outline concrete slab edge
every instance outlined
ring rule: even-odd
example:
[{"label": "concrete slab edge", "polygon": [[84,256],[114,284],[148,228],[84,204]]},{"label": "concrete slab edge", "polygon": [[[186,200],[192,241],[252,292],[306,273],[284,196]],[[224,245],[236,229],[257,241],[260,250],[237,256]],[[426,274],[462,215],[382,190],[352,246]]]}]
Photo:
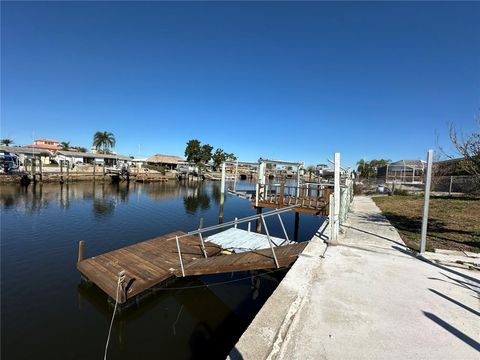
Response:
[{"label": "concrete slab edge", "polygon": [[274,360],[281,351],[282,344],[296,315],[303,305],[310,288],[311,283],[322,262],[320,260],[327,250],[327,245],[324,240],[329,238],[324,234],[329,234],[330,225],[320,228],[274,292],[269,298],[232,350],[227,358],[233,360],[263,359]]}]

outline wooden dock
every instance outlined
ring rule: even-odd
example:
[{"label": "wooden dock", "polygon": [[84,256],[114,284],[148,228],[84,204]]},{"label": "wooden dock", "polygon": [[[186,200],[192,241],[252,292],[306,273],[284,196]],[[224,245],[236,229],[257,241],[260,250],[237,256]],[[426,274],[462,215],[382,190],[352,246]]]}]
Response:
[{"label": "wooden dock", "polygon": [[316,187],[285,186],[283,182],[280,184],[269,184],[257,185],[257,189],[256,193],[251,200],[252,206],[256,208],[282,208],[297,204],[299,206],[292,211],[299,213],[304,213],[324,216],[328,215],[329,207],[329,200],[330,196],[333,192],[333,188],[323,188],[324,184],[315,184]]},{"label": "wooden dock", "polygon": [[[185,276],[198,275],[250,270],[272,269],[277,267],[275,263],[271,249],[264,249],[228,255],[222,253],[222,248],[214,243],[206,241],[205,248],[208,258],[204,257],[200,237],[189,235],[181,231],[178,231],[83,260],[83,245],[80,246],[79,257],[77,267],[84,277],[95,284],[113,299],[117,298],[117,285],[120,272],[125,271],[125,280],[118,295],[118,301],[121,305],[154,287],[166,285],[177,277],[183,277],[182,273],[179,254],[175,237],[178,235]],[[303,250],[307,243],[274,247],[279,267],[286,267],[291,265]]]}]

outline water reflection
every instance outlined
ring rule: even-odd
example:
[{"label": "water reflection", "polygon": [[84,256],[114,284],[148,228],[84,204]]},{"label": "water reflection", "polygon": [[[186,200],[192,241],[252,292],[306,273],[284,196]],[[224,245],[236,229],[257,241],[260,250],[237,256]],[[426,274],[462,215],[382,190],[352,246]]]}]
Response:
[{"label": "water reflection", "polygon": [[204,187],[197,184],[196,186],[191,186],[186,189],[186,193],[183,198],[183,202],[186,212],[191,214],[195,214],[199,208],[203,210],[208,210],[210,207],[210,196],[206,191]]},{"label": "water reflection", "polygon": [[208,210],[211,206],[211,200],[219,205],[220,189],[216,184],[208,188],[202,183],[179,183],[175,182],[143,184],[133,183],[120,183],[116,184],[104,183],[78,183],[70,184],[38,184],[27,187],[16,185],[1,185],[0,206],[5,209],[14,208],[18,211],[24,211],[28,213],[36,213],[52,204],[58,204],[60,208],[67,210],[74,201],[87,201],[91,203],[93,214],[97,216],[112,216],[118,203],[127,204],[131,197],[145,195],[152,200],[161,201],[182,198],[185,211],[190,214],[194,214],[199,210]]}]

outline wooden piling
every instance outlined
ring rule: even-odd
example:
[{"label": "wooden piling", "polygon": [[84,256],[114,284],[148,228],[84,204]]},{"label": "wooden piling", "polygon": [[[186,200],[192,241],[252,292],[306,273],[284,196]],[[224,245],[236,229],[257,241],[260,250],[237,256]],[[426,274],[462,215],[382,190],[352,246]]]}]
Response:
[{"label": "wooden piling", "polygon": [[299,212],[295,212],[295,217],[294,234],[294,241],[297,242],[298,242],[298,238],[299,220]]},{"label": "wooden piling", "polygon": [[78,250],[78,256],[77,263],[82,262],[80,261],[84,260],[84,252],[85,242],[82,240],[79,241]]},{"label": "wooden piling", "polygon": [[[256,222],[256,231],[257,233],[261,233],[262,226],[262,222],[261,219],[257,219]],[[255,208],[257,209],[257,215],[260,214],[262,214],[262,208],[260,207]]]},{"label": "wooden piling", "polygon": [[279,208],[283,208],[284,204],[284,188],[285,184],[283,181],[280,185],[279,203]]}]

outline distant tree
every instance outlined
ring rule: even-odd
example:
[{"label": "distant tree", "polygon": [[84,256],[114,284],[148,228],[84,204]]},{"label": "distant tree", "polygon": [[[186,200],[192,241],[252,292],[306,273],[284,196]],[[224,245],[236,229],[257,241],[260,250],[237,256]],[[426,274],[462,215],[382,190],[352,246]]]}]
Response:
[{"label": "distant tree", "polygon": [[211,145],[207,144],[206,144],[201,147],[200,157],[200,161],[204,164],[208,163],[211,160],[212,156],[212,152],[213,148]]},{"label": "distant tree", "polygon": [[468,135],[466,139],[462,136],[459,136],[454,126],[450,124],[449,133],[450,139],[458,154],[457,156],[447,156],[450,158],[458,157],[459,154],[462,158],[459,164],[460,169],[473,176],[480,189],[480,117],[477,117],[476,121],[479,131],[475,132],[475,131]]},{"label": "distant tree", "polygon": [[375,177],[377,174],[378,168],[387,165],[390,161],[391,160],[381,159],[372,159],[371,161],[367,161],[364,159],[362,159],[357,162],[357,171],[360,175],[360,177],[367,178]]},{"label": "distant tree", "polygon": [[78,146],[74,148],[76,149],[80,152],[85,153],[87,152],[87,149],[86,148],[81,146]]},{"label": "distant tree", "polygon": [[214,164],[214,169],[217,170],[221,164],[225,161],[226,161],[226,154],[221,148],[217,148],[215,152],[212,156],[212,160]]},{"label": "distant tree", "polygon": [[192,162],[196,164],[200,162],[201,158],[201,146],[200,141],[196,139],[193,139],[188,141],[186,146],[184,155],[186,158],[188,162]]},{"label": "distant tree", "polygon": [[226,153],[223,149],[219,148],[217,148],[215,152],[212,156],[212,162],[213,160],[215,170],[217,170],[223,162],[228,161],[233,161],[237,160],[237,157],[232,153]]},{"label": "distant tree", "polygon": [[360,177],[367,178],[369,178],[375,175],[375,170],[374,170],[369,162],[363,159],[362,159],[357,162],[357,171],[360,175]]},{"label": "distant tree", "polygon": [[61,149],[67,151],[70,149],[70,142],[61,142],[60,145]]},{"label": "distant tree", "polygon": [[316,169],[317,168],[313,165],[309,165],[306,169],[309,174],[309,181],[311,181],[312,175],[313,174],[315,173]]},{"label": "distant tree", "polygon": [[116,141],[114,134],[110,132],[97,132],[94,134],[93,141],[93,145],[97,150],[97,151],[101,150],[105,153],[109,152],[111,147],[115,147]]},{"label": "distant tree", "polygon": [[0,142],[2,145],[7,146],[8,146],[14,143],[13,140],[6,138],[5,139],[1,139]]}]

